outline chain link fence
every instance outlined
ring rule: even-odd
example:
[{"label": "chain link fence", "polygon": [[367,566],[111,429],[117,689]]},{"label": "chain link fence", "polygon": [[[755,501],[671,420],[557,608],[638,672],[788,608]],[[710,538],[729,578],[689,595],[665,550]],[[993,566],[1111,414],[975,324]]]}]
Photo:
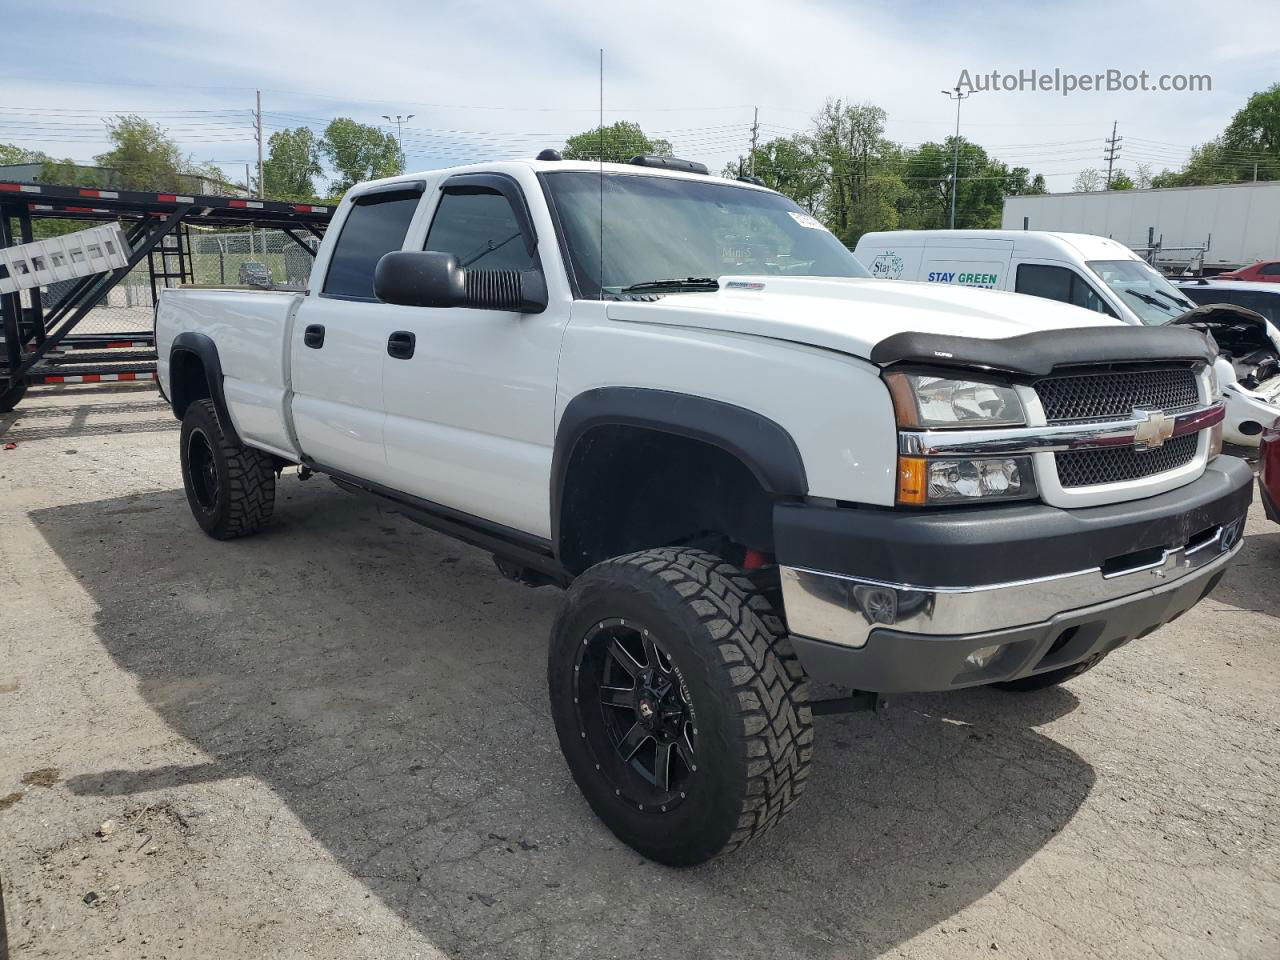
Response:
[{"label": "chain link fence", "polygon": [[[186,280],[176,276],[154,278],[156,291],[188,282],[209,285],[263,284],[269,274],[272,288],[305,290],[314,258],[281,230],[254,230],[231,232],[191,229],[182,234],[182,259],[179,255],[179,236],[169,235],[151,257],[157,274],[188,274]],[[151,269],[145,258],[95,306],[74,330],[75,334],[135,334],[152,332],[154,309]],[[78,281],[55,283],[41,290],[45,313],[57,306]],[[314,250],[320,241],[306,235],[303,239]],[[31,306],[31,292],[23,293],[24,306]]]},{"label": "chain link fence", "polygon": [[[276,288],[305,289],[314,258],[281,230],[254,230],[234,233],[193,231],[190,235],[194,282],[198,284],[238,284],[250,282],[251,274],[260,276],[262,265],[270,272],[272,285]],[[319,241],[314,241],[313,250]]]}]

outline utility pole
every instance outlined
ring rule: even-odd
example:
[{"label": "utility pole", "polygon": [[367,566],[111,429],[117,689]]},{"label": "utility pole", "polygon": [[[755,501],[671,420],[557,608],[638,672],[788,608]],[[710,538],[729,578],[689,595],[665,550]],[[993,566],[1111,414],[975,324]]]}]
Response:
[{"label": "utility pole", "polygon": [[756,168],[755,164],[759,125],[758,120],[758,106],[754,110],[751,141],[750,164],[750,174],[753,178],[756,172]]},{"label": "utility pole", "polygon": [[[250,185],[251,181],[250,176],[250,163],[245,163],[246,173],[246,194],[250,199],[253,195]],[[254,247],[253,226],[250,222],[249,229],[249,237],[250,257],[254,252]]]},{"label": "utility pole", "polygon": [[956,128],[954,142],[950,213],[950,229],[955,229],[956,207],[958,188],[958,163],[960,128],[960,104],[962,100],[972,95],[972,90],[968,93],[961,93],[959,85],[953,90],[941,90],[950,99],[954,99],[956,103]]},{"label": "utility pole", "polygon": [[1119,154],[1120,148],[1123,138],[1116,136],[1118,122],[1113,121],[1113,129],[1111,137],[1105,140],[1106,148],[1104,156],[1108,164],[1107,170],[1106,185],[1108,191],[1111,187],[1114,161]]},{"label": "utility pole", "polygon": [[395,124],[397,129],[397,139],[402,171],[405,165],[405,155],[403,149],[401,130],[401,125],[409,120],[413,119],[415,115],[411,114],[403,117],[398,113],[394,118],[388,115],[382,115],[383,119]]},{"label": "utility pole", "polygon": [[265,198],[266,194],[263,178],[263,136],[261,102],[261,92],[257,89],[256,94],[255,125],[256,129],[255,136],[257,144],[258,196]]}]

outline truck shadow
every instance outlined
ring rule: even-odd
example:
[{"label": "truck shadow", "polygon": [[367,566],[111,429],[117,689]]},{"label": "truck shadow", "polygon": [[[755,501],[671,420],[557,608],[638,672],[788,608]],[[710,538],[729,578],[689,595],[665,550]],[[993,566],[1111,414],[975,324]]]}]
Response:
[{"label": "truck shadow", "polygon": [[[198,534],[179,490],[38,510],[31,517],[73,576],[97,601],[97,636],[161,718],[206,755],[201,763],[75,774],[67,783],[76,794],[123,796],[169,790],[197,793],[201,783],[250,774],[264,780],[341,866],[449,956],[599,956],[872,957],[945,920],[1000,885],[1069,822],[1094,785],[1094,771],[1081,757],[1032,729],[1077,706],[1066,689],[1019,697],[988,691],[902,698],[886,713],[819,718],[816,765],[802,806],[776,830],[733,857],[689,871],[674,871],[644,862],[600,826],[580,797],[559,755],[545,700],[545,637],[560,595],[549,588],[535,591],[499,579],[487,557],[316,482],[301,483],[284,480],[273,529],[239,543],[217,543]],[[252,902],[232,906],[251,924]]]}]

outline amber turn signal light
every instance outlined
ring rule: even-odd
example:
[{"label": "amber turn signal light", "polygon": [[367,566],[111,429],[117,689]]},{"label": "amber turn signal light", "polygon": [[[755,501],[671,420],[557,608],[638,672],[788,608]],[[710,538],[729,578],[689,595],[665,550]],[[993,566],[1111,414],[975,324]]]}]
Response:
[{"label": "amber turn signal light", "polygon": [[901,456],[898,460],[898,469],[896,491],[897,503],[901,505],[922,505],[926,504],[927,462],[922,458]]}]

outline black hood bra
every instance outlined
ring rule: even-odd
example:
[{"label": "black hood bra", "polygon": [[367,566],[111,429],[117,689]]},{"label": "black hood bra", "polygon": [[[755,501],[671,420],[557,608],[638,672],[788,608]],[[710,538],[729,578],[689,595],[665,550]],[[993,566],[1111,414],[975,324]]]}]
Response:
[{"label": "black hood bra", "polygon": [[1035,332],[1001,339],[986,339],[940,334],[905,332],[892,335],[876,343],[870,353],[870,361],[882,366],[901,363],[989,370],[1024,376],[1046,376],[1058,368],[1091,365],[1157,361],[1212,362],[1218,353],[1205,335],[1189,327],[1089,327]]}]

